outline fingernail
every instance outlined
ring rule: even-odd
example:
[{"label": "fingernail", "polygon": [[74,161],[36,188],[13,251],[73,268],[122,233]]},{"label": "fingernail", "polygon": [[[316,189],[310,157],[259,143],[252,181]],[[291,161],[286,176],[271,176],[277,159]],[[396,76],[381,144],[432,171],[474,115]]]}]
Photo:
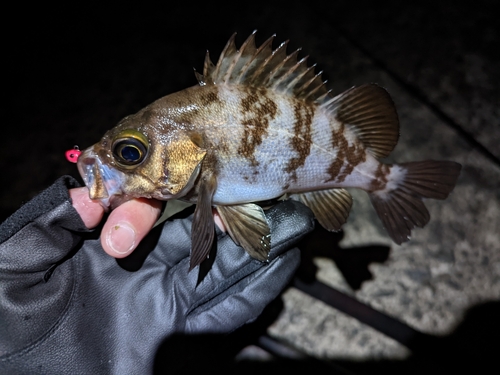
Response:
[{"label": "fingernail", "polygon": [[130,253],[134,249],[136,240],[136,234],[133,228],[127,223],[118,223],[111,228],[106,235],[106,242],[111,248],[115,252],[122,255]]}]

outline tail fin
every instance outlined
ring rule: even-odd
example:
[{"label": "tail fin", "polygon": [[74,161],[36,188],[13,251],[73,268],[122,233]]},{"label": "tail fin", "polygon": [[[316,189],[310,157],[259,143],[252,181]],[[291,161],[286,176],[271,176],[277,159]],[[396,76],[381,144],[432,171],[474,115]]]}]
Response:
[{"label": "tail fin", "polygon": [[420,162],[414,162],[392,165],[385,188],[370,192],[371,201],[378,215],[391,238],[398,244],[405,242],[410,239],[411,230],[415,227],[424,227],[430,219],[429,213],[421,198],[445,199],[454,188],[461,169],[461,164],[449,161],[439,161],[429,160]]}]

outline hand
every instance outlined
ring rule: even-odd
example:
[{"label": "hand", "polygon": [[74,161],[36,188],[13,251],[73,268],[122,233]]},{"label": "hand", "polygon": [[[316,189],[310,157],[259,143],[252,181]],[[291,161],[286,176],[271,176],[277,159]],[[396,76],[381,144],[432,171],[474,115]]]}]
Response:
[{"label": "hand", "polygon": [[[109,215],[101,237],[106,238],[110,231],[118,233],[126,226],[132,229],[132,237],[120,237],[130,253],[142,241],[137,253],[119,263],[102,251],[101,240],[87,230],[102,221],[103,210],[99,204],[90,200],[86,189],[70,189],[71,204],[68,199],[68,187],[74,187],[77,182],[68,177],[63,177],[16,212],[0,227],[0,304],[0,313],[3,323],[0,338],[0,373],[33,373],[34,369],[45,368],[47,373],[105,372],[110,373],[143,373],[151,366],[160,343],[175,333],[187,334],[228,333],[255,319],[267,304],[281,292],[293,275],[300,261],[300,251],[293,246],[314,227],[312,211],[295,201],[283,201],[265,212],[272,232],[272,246],[268,263],[254,260],[226,234],[218,232],[210,270],[201,281],[198,272],[188,272],[193,214],[183,219],[169,220],[158,226],[144,239],[159,216],[160,202],[139,199],[125,203]],[[108,245],[114,241],[103,239],[106,252],[116,257],[125,257]]]},{"label": "hand", "polygon": [[[168,314],[167,324],[161,332],[167,335],[176,331],[187,333],[229,332],[254,319],[271,300],[283,289],[298,265],[300,257],[299,250],[293,247],[296,242],[313,228],[312,214],[308,208],[295,201],[285,201],[266,211],[272,233],[272,248],[268,263],[259,262],[251,258],[224,233],[219,233],[217,241],[217,253],[209,275],[198,285],[198,272],[188,272],[192,216],[163,224],[153,252],[149,254],[149,260],[141,266],[141,271],[121,275],[121,271],[113,265],[113,272],[110,278],[107,271],[95,279],[100,280],[96,289],[105,287],[114,291],[115,302],[108,298],[107,303],[118,306],[127,298],[130,309],[141,312],[139,316],[150,316],[144,310],[155,310],[148,307],[149,286],[133,297],[139,301],[136,307],[131,307],[129,287],[143,285],[144,274],[150,280],[158,278],[154,286],[155,304],[161,305]],[[134,199],[123,204],[113,210],[102,229],[101,242],[106,253],[116,258],[122,258],[134,251],[152,228],[160,213],[160,202],[146,199]],[[87,188],[70,189],[73,205],[87,227],[94,227],[102,220],[103,210],[100,204],[89,199]],[[98,269],[92,269],[99,274],[102,266],[106,271],[108,262],[101,258]],[[158,277],[151,275],[152,264],[154,271],[161,270]],[[118,253],[115,241],[126,249]],[[135,327],[138,323],[127,322],[128,327]],[[223,229],[220,219],[216,214],[215,219]],[[145,337],[140,342],[149,342]],[[92,292],[98,296],[104,293]],[[122,321],[117,316],[114,321]]]},{"label": "hand", "polygon": [[[157,200],[141,198],[128,201],[113,210],[109,216],[102,230],[101,242],[102,246],[106,253],[115,258],[122,258],[127,256],[134,251],[141,241],[150,231],[160,215],[162,203]],[[77,211],[81,217],[87,228],[91,229],[97,226],[102,219],[104,213],[104,209],[98,202],[89,198],[88,187],[70,189],[69,191],[73,206]],[[214,221],[221,231],[225,232],[224,224],[214,209]]]},{"label": "hand", "polygon": [[[101,243],[104,250],[111,256],[117,258],[122,258],[127,256],[133,251],[152,228],[160,214],[161,208],[161,202],[156,200],[140,198],[128,201],[121,205],[111,212],[102,230]],[[90,229],[98,225],[104,215],[104,210],[98,202],[89,198],[88,187],[71,189],[69,192],[72,199],[73,207],[77,210],[86,226]]]}]

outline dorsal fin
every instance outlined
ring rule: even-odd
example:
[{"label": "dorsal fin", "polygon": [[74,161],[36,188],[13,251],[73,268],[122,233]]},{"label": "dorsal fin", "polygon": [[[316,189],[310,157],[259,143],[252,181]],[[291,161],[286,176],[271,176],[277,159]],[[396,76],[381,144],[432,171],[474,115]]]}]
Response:
[{"label": "dorsal fin", "polygon": [[314,71],[315,65],[307,67],[307,57],[297,60],[300,49],[287,55],[286,50],[288,41],[284,42],[273,51],[272,45],[275,35],[266,40],[260,47],[255,46],[255,30],[246,40],[238,50],[235,44],[235,34],[232,35],[221,54],[216,65],[212,64],[207,50],[204,64],[203,75],[195,72],[199,85],[234,84],[263,87],[310,101],[315,101],[321,98],[320,103],[331,98],[321,78],[321,72],[316,75]]},{"label": "dorsal fin", "polygon": [[338,121],[343,123],[351,129],[361,141],[372,155],[378,158],[383,158],[388,156],[395,146],[399,137],[399,121],[395,106],[390,96],[386,90],[375,84],[366,84],[361,86],[352,88],[333,98],[329,99],[325,97],[318,98],[322,106],[332,113]]}]

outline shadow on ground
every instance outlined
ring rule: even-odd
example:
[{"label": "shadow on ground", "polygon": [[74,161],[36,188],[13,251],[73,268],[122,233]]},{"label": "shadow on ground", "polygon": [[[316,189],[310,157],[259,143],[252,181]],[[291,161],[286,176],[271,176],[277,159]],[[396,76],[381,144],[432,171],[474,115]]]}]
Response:
[{"label": "shadow on ground", "polygon": [[[262,345],[262,337],[265,333],[267,325],[280,313],[280,301],[276,300],[262,315],[257,321],[227,336],[219,335],[210,335],[190,336],[180,335],[171,337],[162,344],[157,353],[154,374],[172,373],[179,374],[269,374],[273,373],[302,374],[307,371],[316,374],[371,374],[375,373],[392,374],[422,374],[465,373],[487,373],[495,367],[500,329],[500,324],[497,318],[500,313],[500,302],[485,303],[470,309],[463,322],[450,335],[442,337],[422,335],[420,343],[413,343],[413,353],[408,359],[401,361],[392,361],[388,360],[359,362],[354,360],[320,360],[303,355],[302,359],[291,359],[280,355],[284,345],[280,343],[272,345]],[[273,357],[261,361],[244,359],[238,361],[234,358],[240,350],[249,345],[256,345],[269,352]]]},{"label": "shadow on ground", "polygon": [[[316,278],[316,268],[312,259],[318,256],[330,258],[335,262],[353,289],[359,288],[363,282],[373,278],[368,268],[370,263],[387,261],[390,249],[385,246],[370,246],[345,250],[337,245],[344,234],[327,232],[318,225],[316,230],[299,243],[303,256],[302,263],[291,285],[374,328],[404,345],[412,352],[411,356],[405,360],[360,361],[343,359],[321,359],[310,357],[285,343],[277,341],[267,334],[268,327],[278,318],[284,306],[281,297],[273,301],[255,322],[243,327],[229,335],[208,334],[204,335],[174,335],[163,342],[156,355],[155,374],[171,373],[180,374],[274,374],[278,372],[288,374],[302,374],[307,371],[316,374],[371,374],[375,373],[394,374],[436,374],[462,372],[486,373],[496,360],[500,329],[500,302],[489,302],[471,308],[460,325],[450,335],[438,337],[419,332],[399,321],[376,310],[337,290],[320,283]],[[250,345],[260,347],[265,355],[241,356],[242,350]]]}]

